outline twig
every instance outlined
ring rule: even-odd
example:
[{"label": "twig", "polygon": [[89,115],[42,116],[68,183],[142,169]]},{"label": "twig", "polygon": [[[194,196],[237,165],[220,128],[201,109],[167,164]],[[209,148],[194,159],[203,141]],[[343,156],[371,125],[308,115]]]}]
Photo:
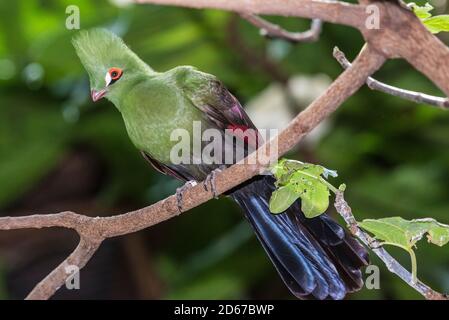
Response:
[{"label": "twig", "polygon": [[411,273],[408,271],[383,248],[378,241],[374,239],[360,228],[352,212],[352,210],[344,198],[344,191],[337,191],[334,205],[337,211],[345,221],[352,234],[358,238],[378,256],[385,264],[389,271],[399,276],[401,279],[427,299],[432,300],[448,300],[449,297],[434,290],[420,281],[415,282]]},{"label": "twig", "polygon": [[[149,227],[173,217],[179,214],[176,197],[173,195],[148,207],[116,216],[94,218],[70,212],[45,215],[35,215],[20,217],[6,217],[0,218],[0,230],[5,230],[29,228],[62,227],[73,229],[77,231],[81,238],[80,243],[73,253],[34,288],[27,298],[32,299],[48,299],[63,285],[67,277],[65,269],[68,265],[74,265],[81,269],[87,263],[104,239],[131,233]],[[273,160],[284,154],[297,144],[300,140],[323,120],[335,111],[343,102],[363,85],[367,77],[381,67],[385,60],[383,56],[372,50],[367,46],[356,59],[351,68],[346,69],[331,85],[327,90],[293,120],[285,130],[280,133],[278,137],[261,146],[258,150],[270,150],[270,156]],[[216,194],[220,194],[242,183],[261,172],[269,163],[260,163],[256,151],[242,161],[221,172],[216,175]],[[186,211],[203,203],[213,198],[211,190],[205,191],[202,184],[186,188],[183,194],[183,210]]]},{"label": "twig", "polygon": [[[438,97],[418,92],[403,89],[386,84],[379,81],[371,77],[369,77],[366,82],[366,83],[370,89],[375,90],[382,92],[405,99],[413,102],[420,103],[424,103],[444,109],[449,109],[449,98],[444,98]],[[336,46],[334,49],[333,55],[343,68],[345,69],[351,66],[351,63],[347,59],[344,53]]]},{"label": "twig", "polygon": [[272,23],[256,15],[247,13],[240,13],[241,17],[260,29],[261,35],[266,37],[273,38],[280,38],[292,42],[312,42],[318,40],[322,27],[322,21],[318,19],[312,19],[311,25],[310,29],[304,32],[290,32],[282,28],[278,25]]}]

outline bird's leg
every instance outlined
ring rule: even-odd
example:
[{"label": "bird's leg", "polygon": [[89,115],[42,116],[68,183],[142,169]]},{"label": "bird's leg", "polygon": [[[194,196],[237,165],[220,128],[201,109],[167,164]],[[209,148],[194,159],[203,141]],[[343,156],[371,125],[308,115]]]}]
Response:
[{"label": "bird's leg", "polygon": [[188,181],[182,186],[176,189],[177,208],[178,208],[179,213],[182,213],[183,209],[182,204],[183,200],[183,196],[186,190],[190,187],[192,187],[196,185],[198,183],[194,180],[189,180],[191,181]]},{"label": "bird's leg", "polygon": [[210,185],[210,189],[215,199],[218,199],[218,196],[216,190],[215,180],[216,174],[221,172],[222,171],[227,167],[225,166],[220,166],[220,167],[214,170],[208,175],[207,176],[203,183],[204,189],[207,191],[209,191],[208,184]]}]

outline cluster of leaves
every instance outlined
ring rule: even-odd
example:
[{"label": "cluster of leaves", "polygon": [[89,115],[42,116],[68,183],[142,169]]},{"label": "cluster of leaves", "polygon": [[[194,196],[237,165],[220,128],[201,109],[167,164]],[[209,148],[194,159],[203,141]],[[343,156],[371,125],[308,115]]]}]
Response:
[{"label": "cluster of leaves", "polygon": [[[301,199],[301,208],[306,218],[312,218],[323,214],[329,206],[330,191],[337,192],[344,189],[346,185],[341,185],[338,190],[326,180],[329,176],[337,177],[337,173],[322,166],[308,163],[304,163],[296,160],[282,159],[271,168],[276,180],[276,189],[272,194],[270,201],[270,211],[274,214],[282,213],[290,207],[296,200]],[[416,256],[413,250],[418,242],[426,233],[429,243],[442,246],[449,242],[449,226],[430,218],[407,220],[400,217],[390,217],[378,219],[366,219],[359,223],[360,227],[373,234],[378,240],[382,241],[382,245],[392,245],[406,250],[411,258],[413,280],[417,282],[417,265]]]},{"label": "cluster of leaves", "polygon": [[330,194],[329,189],[334,190],[336,189],[325,180],[329,175],[334,177],[338,176],[336,172],[325,168],[323,166],[306,163],[294,160],[283,159],[273,166],[272,171],[276,179],[277,190],[273,192],[269,203],[271,212],[275,214],[283,212],[291,206],[296,200],[301,199],[301,208],[306,217],[310,218],[318,216],[325,212],[329,205],[329,198]]},{"label": "cluster of leaves", "polygon": [[436,34],[440,32],[449,32],[449,15],[442,15],[432,16],[431,11],[435,8],[427,2],[424,6],[420,6],[413,2],[408,4],[408,5],[422,22],[430,32]]}]

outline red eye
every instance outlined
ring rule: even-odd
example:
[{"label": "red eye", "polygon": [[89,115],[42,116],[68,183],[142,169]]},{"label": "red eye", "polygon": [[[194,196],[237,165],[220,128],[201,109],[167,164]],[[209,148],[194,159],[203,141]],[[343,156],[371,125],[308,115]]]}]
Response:
[{"label": "red eye", "polygon": [[112,81],[116,81],[121,77],[123,73],[122,69],[118,68],[110,68],[109,71],[108,71],[111,77]]}]

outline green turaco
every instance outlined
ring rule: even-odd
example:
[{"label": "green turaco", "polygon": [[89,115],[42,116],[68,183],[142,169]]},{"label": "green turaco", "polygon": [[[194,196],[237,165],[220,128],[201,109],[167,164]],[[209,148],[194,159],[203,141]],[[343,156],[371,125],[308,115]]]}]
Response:
[{"label": "green turaco", "polygon": [[[92,100],[96,101],[104,97],[113,103],[122,116],[129,136],[133,144],[158,171],[184,181],[208,181],[216,169],[233,163],[256,148],[261,140],[255,127],[238,101],[215,76],[201,72],[190,66],[179,66],[164,72],[155,71],[126,46],[122,40],[111,32],[103,29],[94,29],[80,32],[72,39],[75,49],[89,76]],[[283,213],[276,215],[271,214],[267,203],[274,188],[274,178],[269,175],[258,176],[226,194],[239,204],[256,235],[282,279],[293,294],[299,298],[342,299],[347,293],[360,289],[363,283],[361,269],[367,262],[367,253],[362,246],[326,214],[310,219],[303,217],[299,200]],[[209,133],[215,142],[212,148],[203,141],[196,144],[189,140],[180,157],[179,138],[186,134],[195,138],[196,129],[201,134]],[[219,161],[231,154],[230,148],[245,150],[238,158],[235,151],[229,161]],[[235,132],[234,139],[227,138]],[[249,268],[259,268],[255,265]]]}]

